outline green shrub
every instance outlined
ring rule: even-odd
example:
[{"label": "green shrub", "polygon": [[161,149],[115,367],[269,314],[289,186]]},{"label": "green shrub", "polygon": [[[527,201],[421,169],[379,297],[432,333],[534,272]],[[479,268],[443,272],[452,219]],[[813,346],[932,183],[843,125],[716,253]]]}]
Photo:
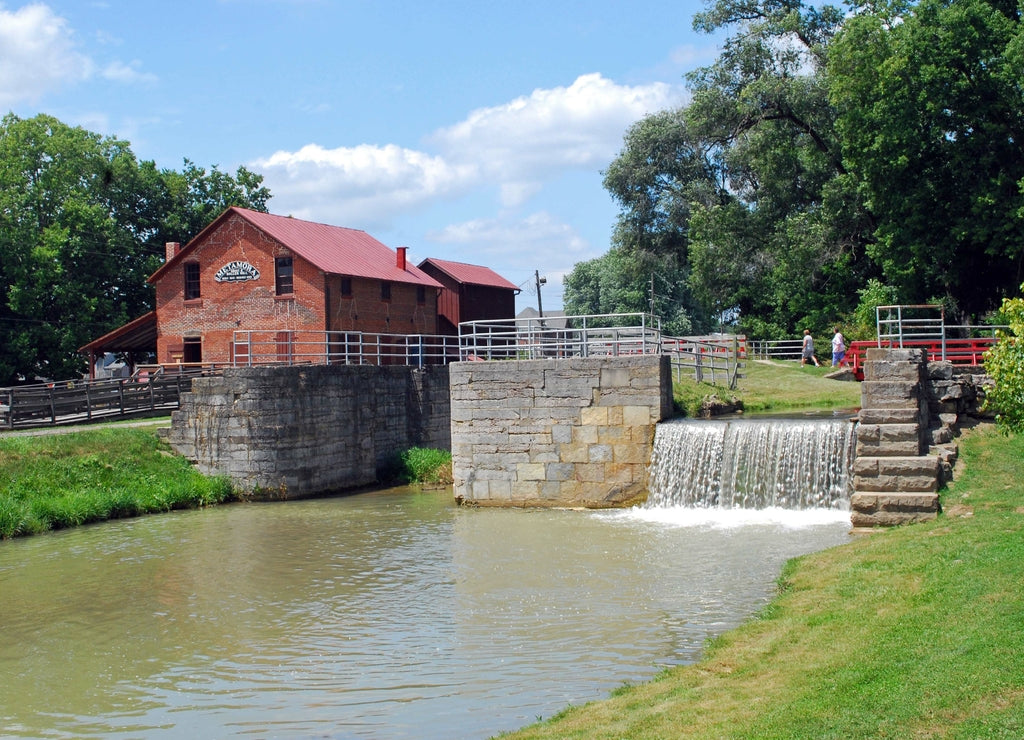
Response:
[{"label": "green shrub", "polygon": [[885,284],[874,278],[870,278],[863,289],[858,290],[859,302],[853,313],[854,326],[851,334],[866,339],[877,337],[877,306],[898,304],[898,294],[895,288]]},{"label": "green shrub", "polygon": [[995,412],[997,424],[1003,432],[1024,431],[1024,298],[1003,299],[1001,311],[1010,327],[1010,332],[999,331],[999,340],[985,355],[985,368],[994,381],[994,387],[987,392],[985,409]]},{"label": "green shrub", "polygon": [[449,484],[453,482],[451,453],[442,449],[419,448],[412,448],[402,453],[401,458],[401,476],[407,483]]}]

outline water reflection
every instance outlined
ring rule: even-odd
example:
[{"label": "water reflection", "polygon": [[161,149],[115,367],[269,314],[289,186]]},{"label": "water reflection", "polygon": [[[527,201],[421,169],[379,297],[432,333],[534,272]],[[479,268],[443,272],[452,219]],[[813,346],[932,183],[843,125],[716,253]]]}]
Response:
[{"label": "water reflection", "polygon": [[768,520],[734,526],[651,518],[649,513],[457,509],[448,493],[419,493],[402,490],[315,501],[240,505],[118,522],[0,544],[0,620],[6,637],[0,645],[0,724],[9,735],[28,737],[224,737],[479,738],[517,727],[572,704],[599,698],[620,684],[650,678],[662,665],[694,661],[706,639],[736,624],[765,602],[784,559],[846,541],[849,522],[837,518],[799,525]]}]

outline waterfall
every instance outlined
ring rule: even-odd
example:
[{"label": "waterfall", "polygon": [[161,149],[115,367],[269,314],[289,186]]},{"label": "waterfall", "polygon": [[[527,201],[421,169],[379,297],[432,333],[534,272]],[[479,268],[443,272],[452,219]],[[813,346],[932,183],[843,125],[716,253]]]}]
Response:
[{"label": "waterfall", "polygon": [[656,431],[649,478],[647,508],[684,507],[735,509],[762,509],[772,507],[791,509],[829,508],[848,509],[851,471],[854,454],[854,425],[850,419],[742,419],[705,421],[677,420],[659,424]]}]

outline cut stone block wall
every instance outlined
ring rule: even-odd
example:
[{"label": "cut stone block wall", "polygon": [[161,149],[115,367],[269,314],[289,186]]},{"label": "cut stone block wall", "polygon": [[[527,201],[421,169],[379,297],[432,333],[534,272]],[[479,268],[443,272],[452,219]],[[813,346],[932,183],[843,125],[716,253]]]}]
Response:
[{"label": "cut stone block wall", "polygon": [[672,392],[669,357],[647,355],[632,357],[456,363],[450,367],[452,425],[451,434],[456,499],[460,502],[496,506],[570,506],[603,507],[617,505],[644,493],[656,423],[672,414]]},{"label": "cut stone block wall", "polygon": [[192,461],[202,473],[227,476],[237,490],[268,498],[299,498],[371,484],[378,479],[378,470],[400,452],[413,446],[450,449],[448,367],[441,366],[425,368],[325,365],[298,367],[260,367],[225,369],[223,376],[194,379],[191,393],[183,395],[180,409],[174,413],[167,440],[176,451]]},{"label": "cut stone block wall", "polygon": [[939,509],[938,489],[941,482],[942,468],[939,456],[929,453],[929,434],[931,414],[929,399],[931,392],[924,350],[871,348],[867,352],[864,380],[861,387],[862,403],[857,430],[856,458],[854,464],[854,492],[851,497],[851,523],[856,528],[896,525],[935,518]]}]

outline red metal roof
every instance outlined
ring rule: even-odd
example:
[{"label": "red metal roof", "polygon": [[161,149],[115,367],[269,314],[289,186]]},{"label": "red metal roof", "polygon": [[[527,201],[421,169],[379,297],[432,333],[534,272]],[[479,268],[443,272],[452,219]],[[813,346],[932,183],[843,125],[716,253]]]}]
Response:
[{"label": "red metal roof", "polygon": [[489,268],[481,266],[432,258],[428,258],[419,264],[421,269],[428,262],[460,283],[503,288],[519,291],[519,287],[505,279]]},{"label": "red metal roof", "polygon": [[327,273],[398,282],[420,284],[437,289],[442,285],[408,261],[404,270],[397,267],[397,253],[365,232],[360,230],[323,224],[235,207],[230,207],[208,226],[171,260],[167,262],[148,279],[151,283],[171,264],[177,262],[221,222],[231,214],[237,214],[308,262]]}]

